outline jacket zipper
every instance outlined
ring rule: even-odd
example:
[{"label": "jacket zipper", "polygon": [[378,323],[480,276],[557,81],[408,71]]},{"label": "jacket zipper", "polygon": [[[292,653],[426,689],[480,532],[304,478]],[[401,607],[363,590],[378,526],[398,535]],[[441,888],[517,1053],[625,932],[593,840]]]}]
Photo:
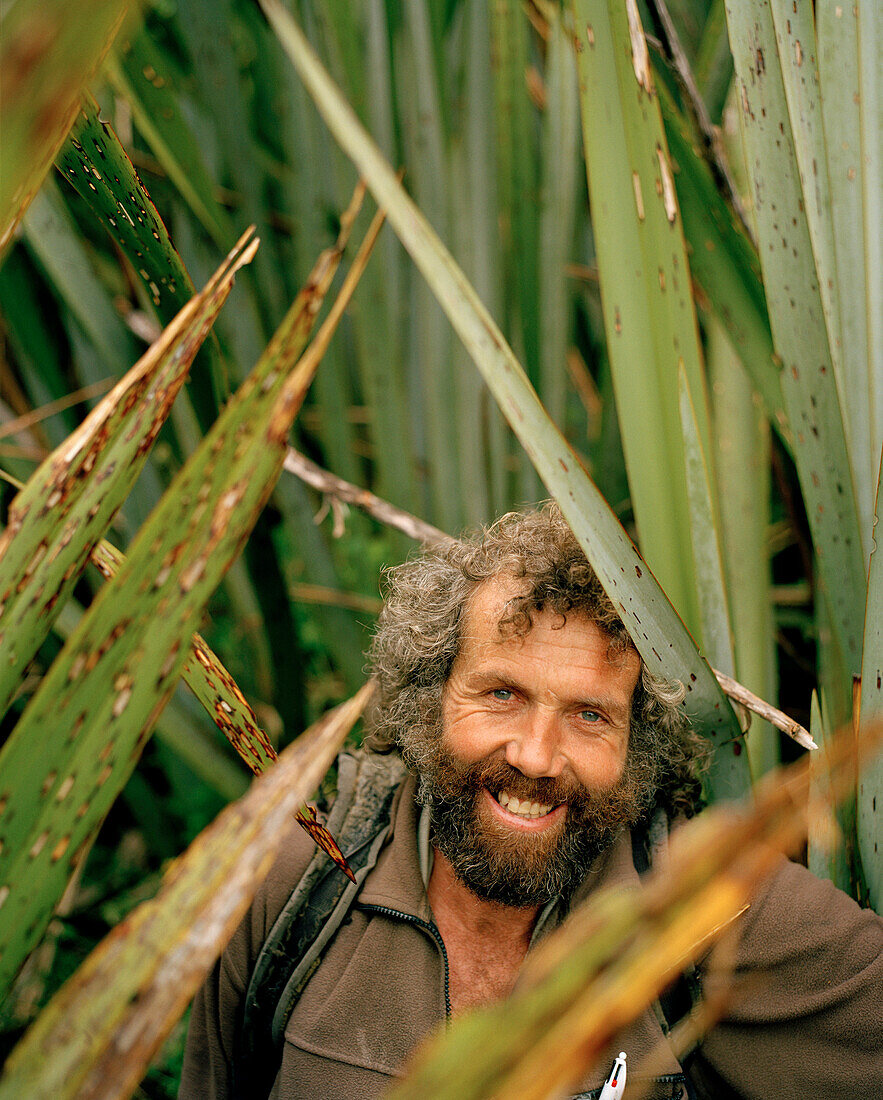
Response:
[{"label": "jacket zipper", "polygon": [[452,1012],[449,991],[449,963],[446,949],[439,931],[435,925],[409,914],[388,907],[367,903],[356,903],[358,908],[401,920],[419,927],[432,936],[441,951],[444,965],[444,990],[446,1021],[450,1022]]}]

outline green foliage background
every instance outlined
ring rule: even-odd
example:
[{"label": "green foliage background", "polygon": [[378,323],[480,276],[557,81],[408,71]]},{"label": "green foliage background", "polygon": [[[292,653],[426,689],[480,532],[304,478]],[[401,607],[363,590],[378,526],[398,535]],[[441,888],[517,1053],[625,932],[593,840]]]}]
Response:
[{"label": "green foliage background", "polygon": [[[814,722],[818,737],[851,714],[850,679],[862,662],[837,631],[845,615],[859,641],[880,445],[880,350],[868,321],[857,367],[837,351],[849,345],[845,291],[839,337],[825,300],[843,409],[831,410],[849,447],[844,478],[857,484],[856,550],[840,592],[818,575],[822,544],[802,467],[797,398],[782,398],[781,365],[801,367],[814,335],[788,343],[780,276],[768,272],[725,200],[681,82],[661,43],[669,38],[657,12],[640,6],[672,158],[693,278],[682,331],[699,335],[685,405],[659,366],[668,412],[652,402],[654,348],[631,358],[631,376],[615,361],[619,316],[601,298],[598,281],[632,269],[654,273],[655,260],[626,251],[635,198],[630,186],[607,198],[599,188],[625,146],[584,93],[582,108],[594,206],[612,203],[592,228],[582,140],[574,26],[597,19],[604,5],[443,0],[301,0],[289,6],[362,121],[499,323],[548,412],[644,555],[711,662],[809,726],[811,689],[824,688]],[[23,481],[206,279],[248,223],[262,241],[254,263],[244,270],[109,537],[124,549],[265,348],[321,249],[332,243],[357,175],[321,119],[258,5],[243,0],[158,0],[125,25],[91,90],[97,100],[79,119],[0,266],[2,368],[0,464]],[[432,294],[392,232],[386,230],[296,423],[291,442],[322,465],[452,533],[548,495]],[[407,538],[283,475],[243,552],[212,599],[200,626],[277,745],[284,745],[328,707],[358,688],[382,570],[412,550]],[[179,689],[104,826],[47,939],[5,1006],[8,1046],[95,942],[158,885],[160,871],[247,783],[247,773],[201,707]],[[743,149],[723,2],[680,0],[668,6],[713,125],[717,127],[763,252],[770,229],[751,210],[761,156],[748,127]],[[6,736],[102,580],[88,570],[46,641],[2,726]],[[690,464],[689,401],[708,489],[697,514],[686,482],[669,502],[666,474]],[[848,889],[867,891],[855,846],[855,804],[845,812],[846,845],[833,863],[809,854]],[[798,750],[757,721],[746,741],[755,777]],[[840,237],[836,186],[819,198],[819,225],[834,226],[837,272],[865,270]],[[173,1095],[181,1030],[141,1088],[145,1096]],[[834,15],[818,4],[821,79],[834,70]],[[851,134],[850,107],[823,95],[827,125]],[[821,277],[825,252],[811,223],[812,248],[798,277]],[[864,285],[849,287],[873,311],[880,275],[871,256]],[[130,158],[157,214],[128,183],[124,153]],[[648,401],[662,428],[658,446],[647,429]],[[866,66],[865,111],[880,111]],[[872,42],[879,29],[869,9],[861,29]],[[778,188],[788,169],[773,166],[767,187]],[[96,165],[119,187],[95,188]],[[696,532],[712,530],[718,542],[698,547]],[[823,585],[846,609],[829,612]],[[651,337],[665,330],[651,303]],[[832,182],[846,170],[829,151]],[[14,491],[0,484],[5,508]],[[716,559],[716,578],[701,566]]]}]

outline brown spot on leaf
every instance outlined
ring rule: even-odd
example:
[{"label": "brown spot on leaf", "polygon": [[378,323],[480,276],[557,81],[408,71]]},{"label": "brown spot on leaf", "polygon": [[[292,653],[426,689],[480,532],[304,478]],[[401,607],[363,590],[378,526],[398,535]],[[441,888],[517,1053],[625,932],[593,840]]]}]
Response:
[{"label": "brown spot on leaf", "polygon": [[643,222],[645,219],[645,211],[642,192],[641,180],[637,171],[633,171],[632,175],[633,183],[633,188],[637,213],[639,221]]},{"label": "brown spot on leaf", "polygon": [[75,781],[75,775],[69,775],[62,782],[55,796],[57,802],[61,802],[66,798],[73,786]]},{"label": "brown spot on leaf", "polygon": [[636,0],[626,0],[626,7],[631,47],[632,62],[636,80],[639,86],[650,95],[653,88],[652,83],[649,53],[641,22]]},{"label": "brown spot on leaf", "polygon": [[77,736],[81,730],[84,724],[86,716],[86,712],[82,712],[73,725],[70,732],[68,740],[73,741]]},{"label": "brown spot on leaf", "polygon": [[51,862],[55,863],[59,861],[65,853],[69,845],[71,837],[68,835],[61,838],[53,849],[51,856]]},{"label": "brown spot on leaf", "polygon": [[47,830],[40,834],[30,850],[29,855],[32,860],[39,856],[46,844],[49,838],[49,831]]}]

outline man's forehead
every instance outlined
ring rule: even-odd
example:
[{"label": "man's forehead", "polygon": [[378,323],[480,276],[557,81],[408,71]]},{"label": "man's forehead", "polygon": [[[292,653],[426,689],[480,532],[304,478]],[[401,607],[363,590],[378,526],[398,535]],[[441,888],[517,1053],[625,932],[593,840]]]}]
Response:
[{"label": "man's forehead", "polygon": [[466,606],[464,620],[467,630],[472,627],[482,628],[486,623],[495,626],[514,612],[514,602],[528,594],[529,587],[523,579],[510,574],[498,574],[480,583],[473,592]]},{"label": "man's forehead", "polygon": [[[523,639],[519,630],[514,636],[507,632],[501,633],[499,625],[520,611],[518,601],[530,594],[530,585],[524,578],[505,573],[496,575],[480,583],[476,588],[466,606],[461,633],[462,640],[471,657],[477,656],[479,652],[519,646]],[[546,614],[553,620],[552,628],[566,630],[567,624],[598,633],[610,641],[609,659],[613,665],[620,665],[630,654],[640,662],[640,658],[632,646],[621,647],[586,613],[577,609],[566,612],[566,617],[559,612],[534,612],[532,618],[535,624]]]}]

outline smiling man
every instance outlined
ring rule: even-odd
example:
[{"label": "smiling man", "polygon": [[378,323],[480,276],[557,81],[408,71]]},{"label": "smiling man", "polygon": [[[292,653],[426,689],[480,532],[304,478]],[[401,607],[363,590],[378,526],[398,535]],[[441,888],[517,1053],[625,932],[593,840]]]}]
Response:
[{"label": "smiling man", "polygon": [[[360,786],[332,810],[330,824],[368,821],[346,850],[358,867],[359,886],[327,894],[321,869],[301,831],[294,830],[248,915],[194,1003],[182,1082],[181,1097],[364,1098],[384,1095],[421,1038],[453,1015],[508,995],[529,949],[599,887],[637,889],[652,837],[663,843],[671,823],[696,811],[703,742],[689,728],[681,709],[682,687],[650,676],[557,507],[510,515],[468,542],[451,543],[393,570],[369,659],[379,692],[368,721],[370,753],[359,760]],[[739,924],[731,1007],[686,1064],[679,1061],[665,1039],[679,997],[681,1012],[692,1004],[685,981],[621,1032],[609,1060],[622,1048],[635,1068],[629,1088],[648,1098],[790,1098],[883,1095],[883,922],[801,868],[785,862]],[[577,1096],[597,1098],[609,1064],[586,1076]],[[695,989],[713,989],[720,976],[701,966],[690,978]],[[661,1062],[652,1080],[634,1080],[651,1050]],[[400,783],[392,781],[400,757],[408,771]],[[844,1091],[841,1070],[846,1064],[852,1079]]]}]

